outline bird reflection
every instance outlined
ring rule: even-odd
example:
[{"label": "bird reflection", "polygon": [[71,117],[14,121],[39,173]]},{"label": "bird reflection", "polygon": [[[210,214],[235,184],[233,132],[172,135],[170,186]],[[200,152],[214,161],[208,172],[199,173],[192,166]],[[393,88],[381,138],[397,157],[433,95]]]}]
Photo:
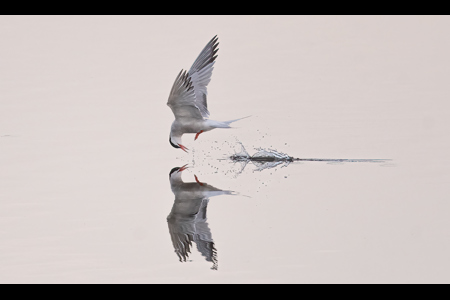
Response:
[{"label": "bird reflection", "polygon": [[182,167],[176,167],[171,170],[169,174],[169,178],[172,191],[176,197],[171,211],[167,218],[169,231],[175,252],[181,262],[185,262],[188,258],[191,252],[192,242],[196,244],[197,249],[206,260],[213,263],[212,269],[216,270],[218,266],[217,253],[208,223],[206,215],[208,202],[210,197],[221,195],[233,195],[237,193],[226,190],[219,189],[198,180],[197,176],[194,174],[196,182],[183,182],[181,175],[182,171],[187,169],[186,164]]}]

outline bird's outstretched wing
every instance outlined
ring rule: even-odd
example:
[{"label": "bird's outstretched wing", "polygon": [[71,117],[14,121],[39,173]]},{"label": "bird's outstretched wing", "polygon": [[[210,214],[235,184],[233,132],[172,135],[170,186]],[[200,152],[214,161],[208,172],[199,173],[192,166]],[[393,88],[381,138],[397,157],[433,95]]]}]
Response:
[{"label": "bird's outstretched wing", "polygon": [[167,104],[172,110],[174,114],[175,118],[186,117],[201,119],[203,119],[203,117],[196,101],[196,95],[195,95],[193,83],[189,74],[185,71],[181,70],[176,79],[172,87]]},{"label": "bird's outstretched wing", "polygon": [[211,79],[214,64],[217,56],[216,54],[219,49],[216,48],[219,44],[217,35],[211,39],[201,52],[191,67],[188,73],[192,80],[193,85],[196,98],[196,104],[204,118],[209,118],[209,112],[207,108],[207,86]]},{"label": "bird's outstretched wing", "polygon": [[205,119],[209,117],[209,112],[207,108],[207,86],[210,81],[216,57],[218,43],[218,39],[216,35],[204,48],[196,59],[188,72],[181,70],[176,79],[171,90],[167,104],[172,110],[176,118],[183,117],[188,117],[200,119]]}]

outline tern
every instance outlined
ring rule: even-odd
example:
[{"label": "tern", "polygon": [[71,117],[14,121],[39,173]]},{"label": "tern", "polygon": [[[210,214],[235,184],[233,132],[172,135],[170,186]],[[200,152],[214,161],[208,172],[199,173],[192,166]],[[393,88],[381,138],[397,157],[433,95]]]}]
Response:
[{"label": "tern", "polygon": [[215,196],[224,195],[237,195],[238,193],[228,190],[223,190],[212,186],[204,182],[200,182],[197,176],[194,175],[196,182],[184,182],[181,177],[181,172],[187,169],[187,165],[183,165],[185,166],[173,168],[170,172],[169,177],[172,192],[174,193],[176,198],[175,200],[184,201],[187,199],[208,198]]},{"label": "tern", "polygon": [[231,128],[230,124],[243,118],[227,121],[220,122],[209,119],[210,114],[207,108],[207,86],[211,79],[213,68],[217,54],[218,38],[216,34],[206,45],[192,65],[188,72],[182,69],[176,78],[169,95],[167,105],[171,108],[175,118],[172,124],[169,139],[170,144],[175,148],[179,148],[186,152],[188,149],[182,143],[182,135],[186,133],[196,133],[194,140],[198,138],[201,133],[217,128]]},{"label": "tern", "polygon": [[174,249],[181,262],[186,261],[189,256],[190,251],[193,241],[196,245],[198,250],[206,260],[213,263],[213,269],[217,269],[217,253],[207,221],[206,212],[208,203],[210,197],[221,195],[237,195],[237,193],[232,191],[218,189],[206,183],[199,181],[196,175],[194,175],[196,182],[184,182],[181,177],[181,172],[188,168],[186,164],[182,167],[177,167],[172,169],[169,174],[171,189],[175,196],[175,200],[171,211],[167,219],[171,238]]}]

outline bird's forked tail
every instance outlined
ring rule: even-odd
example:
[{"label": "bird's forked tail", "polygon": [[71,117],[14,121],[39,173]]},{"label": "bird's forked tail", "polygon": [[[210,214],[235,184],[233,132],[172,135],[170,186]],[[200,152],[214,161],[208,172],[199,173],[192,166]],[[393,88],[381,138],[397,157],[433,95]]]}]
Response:
[{"label": "bird's forked tail", "polygon": [[221,121],[207,120],[210,122],[213,127],[218,128],[231,128],[230,124],[239,120],[241,120],[249,117],[251,116],[247,116],[242,118],[226,121],[225,121],[219,122]]}]

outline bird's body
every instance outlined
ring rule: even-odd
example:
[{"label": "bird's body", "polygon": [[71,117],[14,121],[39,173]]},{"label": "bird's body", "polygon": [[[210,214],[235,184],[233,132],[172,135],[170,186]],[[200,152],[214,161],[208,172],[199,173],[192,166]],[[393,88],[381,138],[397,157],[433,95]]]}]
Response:
[{"label": "bird's body", "polygon": [[183,201],[191,199],[206,198],[221,195],[234,195],[236,192],[225,190],[219,189],[208,184],[200,182],[195,175],[196,182],[184,182],[181,177],[181,172],[188,168],[184,166],[180,168],[174,168],[170,173],[169,177],[172,191],[175,195],[176,199]]},{"label": "bird's body", "polygon": [[186,152],[187,148],[182,145],[182,135],[188,133],[196,133],[195,140],[202,133],[217,128],[230,128],[229,124],[240,119],[222,122],[216,121],[209,119],[209,112],[207,108],[207,86],[210,81],[216,57],[218,43],[216,35],[205,47],[195,61],[188,72],[181,70],[176,79],[171,90],[167,104],[173,111],[175,119],[172,124],[169,139],[170,144],[175,148],[180,148]]}]

